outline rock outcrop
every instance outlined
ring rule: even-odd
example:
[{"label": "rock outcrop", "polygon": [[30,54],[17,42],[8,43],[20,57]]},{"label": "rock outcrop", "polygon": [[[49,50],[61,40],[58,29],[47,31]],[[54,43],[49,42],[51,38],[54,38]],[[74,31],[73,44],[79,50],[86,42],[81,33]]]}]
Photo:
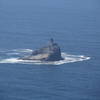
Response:
[{"label": "rock outcrop", "polygon": [[53,39],[50,39],[50,41],[48,45],[42,48],[36,50],[32,52],[33,53],[29,56],[21,58],[24,60],[35,60],[48,61],[56,61],[63,60],[63,58],[61,56],[61,52],[60,48],[56,42],[55,44]]}]

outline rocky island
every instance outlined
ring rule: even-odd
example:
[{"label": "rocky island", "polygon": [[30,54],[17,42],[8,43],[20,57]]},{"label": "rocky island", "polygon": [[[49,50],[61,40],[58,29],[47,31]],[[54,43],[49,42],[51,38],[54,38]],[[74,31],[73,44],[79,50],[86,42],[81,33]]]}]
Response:
[{"label": "rocky island", "polygon": [[61,55],[61,50],[58,44],[53,41],[55,40],[51,39],[50,38],[49,44],[46,46],[39,49],[33,51],[32,54],[26,57],[20,58],[23,60],[34,60],[47,61],[56,61],[63,60],[62,56]]}]

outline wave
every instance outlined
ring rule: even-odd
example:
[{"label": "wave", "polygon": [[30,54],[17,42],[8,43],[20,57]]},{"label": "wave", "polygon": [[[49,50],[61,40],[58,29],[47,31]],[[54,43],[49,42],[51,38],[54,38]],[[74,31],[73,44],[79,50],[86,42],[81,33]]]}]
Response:
[{"label": "wave", "polygon": [[67,63],[79,62],[80,61],[88,60],[91,58],[83,55],[74,55],[68,54],[64,52],[62,52],[62,56],[64,59],[65,60],[55,61],[47,61],[33,60],[24,60],[18,59],[22,56],[24,56],[32,52],[34,50],[28,49],[15,49],[13,50],[6,50],[5,53],[3,49],[3,52],[0,52],[0,63],[7,63],[16,64],[14,63],[21,64],[34,64],[41,65],[39,64],[50,65],[59,65]]},{"label": "wave", "polygon": [[9,52],[16,52],[14,53],[23,52],[29,52],[27,53],[34,51],[30,49],[13,49],[11,50],[7,49],[1,50],[0,48],[0,53],[6,52],[4,53]]},{"label": "wave", "polygon": [[27,53],[34,51],[30,49],[15,49],[11,51],[18,52],[29,52]]}]

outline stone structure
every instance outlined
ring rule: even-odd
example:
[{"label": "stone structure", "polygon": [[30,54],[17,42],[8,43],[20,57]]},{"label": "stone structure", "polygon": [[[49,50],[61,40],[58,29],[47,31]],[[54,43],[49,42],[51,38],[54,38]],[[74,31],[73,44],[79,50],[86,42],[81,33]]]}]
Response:
[{"label": "stone structure", "polygon": [[63,60],[63,58],[61,56],[61,52],[60,48],[56,42],[55,44],[53,39],[50,39],[50,41],[48,45],[39,49],[38,49],[34,51],[33,51],[31,55],[27,57],[24,57],[21,59],[26,60],[35,60],[48,61],[56,61]]}]

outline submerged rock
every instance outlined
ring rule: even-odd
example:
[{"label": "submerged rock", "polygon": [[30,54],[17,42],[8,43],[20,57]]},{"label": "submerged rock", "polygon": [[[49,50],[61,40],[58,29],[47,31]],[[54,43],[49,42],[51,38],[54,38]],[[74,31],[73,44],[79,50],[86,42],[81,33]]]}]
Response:
[{"label": "submerged rock", "polygon": [[61,52],[60,48],[56,42],[55,44],[53,39],[50,39],[50,41],[48,45],[39,49],[36,50],[32,52],[33,53],[29,56],[21,58],[24,60],[35,60],[48,61],[56,61],[63,60],[63,58],[61,56]]}]

